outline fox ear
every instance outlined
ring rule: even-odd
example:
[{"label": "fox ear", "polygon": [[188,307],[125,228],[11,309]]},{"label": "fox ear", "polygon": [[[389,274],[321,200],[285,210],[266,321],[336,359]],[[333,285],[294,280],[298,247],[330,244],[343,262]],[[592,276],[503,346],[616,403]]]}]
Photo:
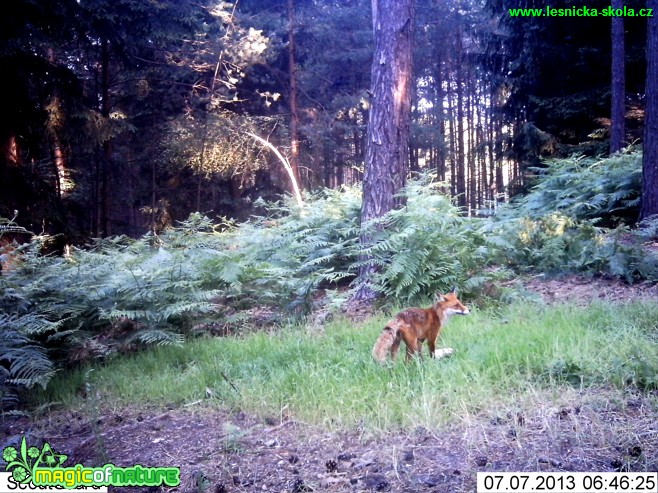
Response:
[{"label": "fox ear", "polygon": [[435,303],[438,303],[446,301],[446,300],[445,296],[440,293],[436,292],[438,293],[435,293]]},{"label": "fox ear", "polygon": [[452,289],[451,294],[457,294],[457,288],[455,285]]}]

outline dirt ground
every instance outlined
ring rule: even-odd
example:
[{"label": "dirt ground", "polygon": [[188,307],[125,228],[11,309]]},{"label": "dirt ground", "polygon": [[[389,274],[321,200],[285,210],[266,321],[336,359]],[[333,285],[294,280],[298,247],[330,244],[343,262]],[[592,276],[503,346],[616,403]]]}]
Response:
[{"label": "dirt ground", "polygon": [[546,303],[564,302],[568,301],[580,305],[585,305],[594,300],[617,302],[629,302],[643,299],[654,300],[658,303],[658,284],[647,281],[630,285],[617,279],[605,278],[591,278],[583,276],[574,276],[551,279],[541,275],[523,280],[523,285],[527,290],[539,294]]},{"label": "dirt ground", "polygon": [[[168,410],[114,409],[96,417],[74,412],[55,412],[36,420],[20,417],[5,417],[2,424],[2,447],[16,442],[26,434],[30,445],[47,441],[55,451],[70,455],[66,465],[100,466],[110,462],[119,466],[177,466],[181,468],[181,485],[175,489],[115,488],[111,491],[250,492],[360,492],[364,491],[419,492],[475,492],[477,471],[658,471],[658,394],[630,394],[613,401],[591,391],[581,395],[574,389],[573,405],[561,408],[550,407],[461,422],[449,429],[431,430],[420,428],[375,436],[364,430],[333,432],[290,419],[264,418],[193,406]],[[570,299],[582,304],[594,299],[622,301],[645,297],[658,300],[657,286],[646,284],[629,286],[619,282],[575,277],[564,280],[531,279],[526,288],[538,293],[548,302]]]}]

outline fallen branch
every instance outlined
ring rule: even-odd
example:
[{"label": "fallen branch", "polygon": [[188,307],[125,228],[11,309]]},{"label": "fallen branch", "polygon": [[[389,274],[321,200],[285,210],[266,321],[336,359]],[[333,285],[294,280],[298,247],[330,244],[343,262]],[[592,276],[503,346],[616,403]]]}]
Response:
[{"label": "fallen branch", "polygon": [[245,132],[249,135],[273,151],[278,158],[284,166],[290,178],[295,197],[300,208],[303,208],[303,201],[300,189],[296,179],[292,168],[289,162],[286,157],[282,155],[278,149],[267,140],[251,132]]}]

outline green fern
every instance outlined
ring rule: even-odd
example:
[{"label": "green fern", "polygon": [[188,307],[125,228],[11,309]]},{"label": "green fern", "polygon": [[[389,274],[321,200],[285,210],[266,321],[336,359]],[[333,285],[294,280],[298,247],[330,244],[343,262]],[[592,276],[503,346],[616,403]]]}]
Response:
[{"label": "green fern", "polygon": [[444,292],[456,286],[475,291],[494,274],[485,274],[484,269],[488,263],[489,253],[486,247],[481,221],[464,217],[447,196],[442,193],[442,184],[436,182],[432,174],[424,174],[410,180],[403,193],[406,199],[405,207],[395,210],[367,225],[375,242],[362,252],[368,259],[364,262],[378,265],[379,271],[375,278],[375,289],[390,298],[408,303],[423,300],[436,292]]},{"label": "green fern", "polygon": [[578,156],[546,161],[546,168],[533,168],[538,174],[537,182],[529,194],[514,203],[513,208],[518,214],[533,218],[539,218],[549,212],[555,212],[579,220],[598,220],[600,224],[610,227],[633,222],[638,215],[641,190],[642,153],[636,149],[630,148],[623,152],[604,158],[593,158]]},{"label": "green fern", "polygon": [[49,330],[49,325],[43,321],[38,314],[27,313],[19,315],[0,312],[0,361],[0,406],[5,407],[15,405],[18,401],[18,388],[30,388],[40,384],[44,389],[56,371],[55,366],[49,357],[45,348],[23,332],[23,327],[28,326],[34,328],[38,326],[45,326]]},{"label": "green fern", "polygon": [[654,251],[642,247],[651,225],[634,230],[628,227],[637,217],[640,201],[641,163],[642,157],[639,151],[631,149],[604,159],[578,157],[549,161],[547,168],[541,170],[536,184],[529,194],[514,203],[501,207],[494,221],[490,223],[487,238],[495,262],[517,270],[553,273],[581,272],[593,274],[605,274],[622,278],[630,282],[640,279],[658,279]]}]

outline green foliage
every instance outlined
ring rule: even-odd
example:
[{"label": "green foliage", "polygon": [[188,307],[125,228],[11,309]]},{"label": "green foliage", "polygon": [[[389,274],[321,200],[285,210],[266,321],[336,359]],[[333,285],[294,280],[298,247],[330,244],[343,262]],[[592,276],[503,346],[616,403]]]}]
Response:
[{"label": "green foliage", "polygon": [[488,225],[490,232],[487,236],[487,242],[493,255],[492,262],[522,272],[540,272],[553,275],[578,272],[596,275],[609,275],[624,279],[629,282],[645,279],[654,280],[658,279],[658,256],[654,251],[645,248],[639,239],[641,231],[633,231],[624,226],[609,230],[594,225],[592,221],[579,221],[557,213],[552,213],[536,219],[526,217],[505,219]]},{"label": "green foliage", "polygon": [[[0,402],[7,404],[13,402],[15,395],[12,387],[18,385],[28,388],[38,385],[45,386],[54,373],[54,366],[48,357],[43,347],[32,342],[31,336],[46,334],[51,331],[56,323],[48,320],[40,314],[23,313],[21,314],[0,312],[0,356],[1,365],[0,370]],[[2,302],[7,299],[7,293],[4,294]]]},{"label": "green foliage", "polygon": [[642,154],[632,149],[603,159],[576,157],[550,161],[548,167],[538,176],[536,184],[528,194],[516,202],[503,207],[495,219],[486,226],[488,231],[486,238],[495,263],[508,266],[518,271],[530,271],[557,274],[572,272],[611,275],[631,282],[640,279],[658,279],[658,256],[653,250],[645,248],[646,239],[655,231],[655,223],[648,222],[633,230],[627,225],[637,218],[640,196]]},{"label": "green foliage", "polygon": [[[64,256],[41,255],[46,238],[39,237],[16,249],[12,268],[0,278],[0,320],[8,329],[0,350],[0,359],[5,362],[5,387],[45,385],[56,368],[131,351],[150,345],[172,345],[205,332],[224,333],[302,318],[315,308],[334,309],[350,292],[348,288],[362,262],[372,262],[380,268],[373,282],[388,304],[422,303],[435,292],[444,292],[455,286],[471,294],[503,270],[492,268],[501,265],[520,271],[606,273],[629,279],[658,278],[658,258],[643,253],[637,234],[622,225],[611,232],[595,225],[594,220],[577,219],[558,212],[534,216],[518,205],[492,221],[464,217],[429,174],[410,180],[404,192],[405,205],[368,225],[374,243],[363,251],[359,244],[360,195],[357,189],[327,190],[308,196],[302,209],[290,197],[277,204],[259,202],[266,214],[241,224],[227,221],[217,224],[198,214],[158,235],[149,234],[137,239],[118,237],[100,240],[84,249],[73,249]],[[650,235],[656,224],[648,222],[644,230]],[[564,372],[556,362],[556,375]]]},{"label": "green foliage", "polygon": [[[0,363],[0,402],[4,405],[12,404],[16,398],[17,387],[31,388],[37,385],[45,387],[57,368],[44,346],[49,343],[58,341],[70,334],[76,317],[83,311],[73,300],[50,298],[43,285],[27,271],[25,276],[7,275],[0,276]],[[32,243],[18,247],[14,253],[21,256],[23,262],[32,262],[35,272],[48,261],[38,253],[45,239],[38,236]],[[38,302],[37,297],[42,297],[42,303]]]},{"label": "green foliage", "polygon": [[[371,430],[423,426],[432,429],[474,416],[489,416],[511,408],[532,408],[539,398],[548,409],[569,405],[564,399],[582,400],[590,388],[604,399],[626,397],[629,392],[650,392],[655,389],[658,359],[654,330],[658,307],[651,303],[627,305],[596,304],[586,307],[562,305],[548,308],[540,304],[518,303],[494,310],[473,310],[470,316],[452,319],[442,334],[441,345],[457,349],[451,358],[408,364],[398,361],[385,369],[371,360],[370,349],[387,319],[383,316],[372,318],[359,327],[338,318],[319,332],[297,326],[284,328],[275,333],[257,332],[238,338],[201,339],[182,346],[159,347],[136,356],[99,367],[93,373],[94,382],[103,389],[103,398],[114,405],[151,404],[166,406],[202,402],[266,416],[278,415],[283,409],[297,420],[337,428],[361,426]],[[76,388],[85,377],[83,369],[57,377],[57,384],[38,397],[40,401],[58,400],[77,407]]]},{"label": "green foliage", "polygon": [[556,212],[577,220],[597,220],[600,225],[614,226],[635,221],[638,216],[641,190],[642,155],[640,151],[631,149],[605,158],[590,158],[579,156],[548,161],[546,168],[535,169],[539,173],[536,184],[531,192],[516,203],[515,208],[518,214],[538,219],[549,212]]},{"label": "green foliage", "polygon": [[[15,265],[6,275],[0,277],[2,321],[9,329],[4,350],[0,349],[0,358],[8,363],[10,382],[29,386],[47,383],[53,369],[52,361],[58,365],[110,356],[118,352],[132,351],[144,345],[180,343],[186,335],[204,327],[219,328],[252,320],[269,308],[273,319],[302,316],[309,312],[317,287],[331,287],[353,276],[350,270],[358,236],[357,222],[360,199],[356,191],[328,191],[309,199],[303,211],[290,201],[279,206],[269,205],[271,217],[257,218],[240,226],[228,222],[218,225],[198,214],[157,236],[149,234],[137,240],[121,237],[99,240],[85,249],[73,249],[65,256],[47,256],[40,253],[46,238],[39,238],[17,249]],[[42,358],[31,356],[36,351]]]},{"label": "green foliage", "polygon": [[334,286],[355,276],[352,265],[355,259],[355,247],[358,237],[358,216],[360,205],[360,194],[354,189],[344,189],[343,191],[325,190],[306,199],[305,206],[302,210],[289,198],[282,204],[259,203],[269,211],[269,216],[254,218],[231,231],[231,250],[209,261],[208,271],[218,276],[224,283],[226,298],[255,306],[282,306],[288,314],[306,314],[311,307],[311,299],[317,288]]},{"label": "green foliage", "polygon": [[[429,175],[411,181],[405,192],[407,205],[370,226],[377,230],[377,243],[363,253],[359,248],[360,193],[357,189],[327,190],[306,197],[304,209],[289,198],[277,204],[258,203],[268,213],[241,224],[225,221],[218,225],[198,214],[156,236],[149,234],[135,240],[124,237],[101,239],[84,249],[73,249],[65,256],[42,256],[43,237],[19,248],[17,265],[0,282],[15,292],[22,306],[6,312],[24,335],[47,349],[56,365],[107,357],[153,344],[172,344],[203,331],[235,331],[243,327],[304,317],[321,302],[333,308],[350,292],[345,289],[356,274],[358,255],[365,254],[382,267],[375,283],[388,302],[419,300],[457,285],[470,291],[483,282],[482,269],[488,254],[478,223],[461,216]],[[327,296],[317,297],[321,289]]]},{"label": "green foliage", "polygon": [[445,292],[455,286],[471,291],[483,284],[490,276],[483,272],[489,253],[478,222],[464,217],[446,194],[442,193],[441,184],[434,181],[433,176],[428,174],[410,181],[403,193],[406,200],[405,207],[393,211],[369,225],[376,243],[362,252],[370,258],[364,261],[379,265],[380,270],[375,279],[375,288],[386,296],[406,303],[428,297],[436,292]]},{"label": "green foliage", "polygon": [[[45,385],[56,367],[132,350],[142,345],[178,343],[182,340],[181,334],[188,330],[193,319],[214,309],[211,299],[216,292],[204,284],[198,261],[203,245],[205,223],[199,219],[193,219],[157,238],[148,236],[136,241],[125,238],[116,238],[99,241],[87,250],[73,249],[67,256],[44,256],[40,252],[46,238],[37,238],[17,250],[17,265],[1,279],[0,316],[7,329],[5,346],[0,349],[0,358],[9,362],[9,383],[30,387],[37,383]],[[11,345],[22,340],[17,348]]]},{"label": "green foliage", "polygon": [[493,230],[487,241],[494,247],[495,261],[520,271],[529,270],[552,274],[600,269],[605,261],[599,252],[606,241],[604,232],[589,222],[581,223],[561,214],[555,213],[535,219],[525,217],[508,219],[489,225]]}]

